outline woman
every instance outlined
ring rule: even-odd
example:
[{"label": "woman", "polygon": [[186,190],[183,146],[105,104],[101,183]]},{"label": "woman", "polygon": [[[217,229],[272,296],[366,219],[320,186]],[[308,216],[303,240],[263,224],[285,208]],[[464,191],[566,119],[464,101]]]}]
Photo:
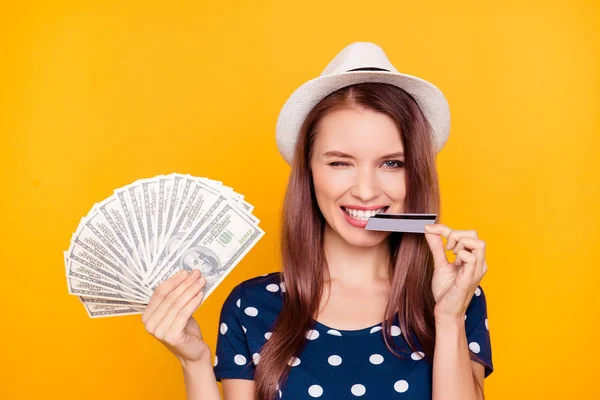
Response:
[{"label": "woman", "polygon": [[[493,371],[485,295],[478,285],[486,271],[485,244],[474,231],[454,230],[442,224],[431,225],[425,234],[365,231],[366,220],[376,212],[439,214],[439,188],[434,158],[448,138],[449,114],[444,95],[428,81],[397,72],[378,45],[359,41],[346,47],[331,62],[320,77],[303,84],[284,105],[277,124],[277,143],[282,156],[292,167],[283,209],[282,246],[282,271],[242,281],[231,292],[223,305],[214,364],[192,314],[202,301],[205,279],[195,272],[182,271],[158,286],[142,318],[147,330],[167,346],[182,362],[188,399],[221,399],[216,382],[221,380],[225,399],[390,399],[483,399],[483,379]],[[451,264],[446,257],[446,250],[452,250],[457,258]],[[445,249],[441,237],[448,239]]]}]

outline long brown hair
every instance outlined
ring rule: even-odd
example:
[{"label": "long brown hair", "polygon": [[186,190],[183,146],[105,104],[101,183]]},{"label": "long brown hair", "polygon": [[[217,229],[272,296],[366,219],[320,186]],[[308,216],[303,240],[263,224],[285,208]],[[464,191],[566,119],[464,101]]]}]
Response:
[{"label": "long brown hair", "polygon": [[[316,201],[310,165],[310,160],[319,122],[328,113],[340,109],[359,106],[389,115],[396,122],[404,146],[406,194],[404,208],[405,213],[437,213],[440,217],[440,194],[430,127],[414,99],[402,89],[388,84],[371,82],[344,87],[321,100],[310,112],[303,123],[296,146],[283,207],[281,240],[282,262],[281,280],[284,284],[286,291],[282,308],[273,326],[272,335],[259,352],[261,357],[255,372],[255,396],[257,400],[271,400],[277,397],[277,389],[282,388],[291,368],[288,362],[294,357],[299,357],[306,342],[306,331],[313,328],[323,290],[323,272],[328,273],[323,247],[323,231],[326,223]],[[399,358],[408,357],[417,347],[414,338],[418,340],[428,362],[432,363],[435,341],[434,299],[431,288],[433,259],[424,235],[416,233],[393,233],[389,235],[391,291],[382,325],[386,347]],[[391,338],[390,328],[397,312],[402,333],[412,351],[402,350]]]}]

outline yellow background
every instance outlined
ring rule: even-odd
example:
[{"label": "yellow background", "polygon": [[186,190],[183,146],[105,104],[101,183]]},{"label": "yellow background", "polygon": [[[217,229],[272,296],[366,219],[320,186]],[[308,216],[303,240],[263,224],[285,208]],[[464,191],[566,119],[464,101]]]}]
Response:
[{"label": "yellow background", "polygon": [[214,353],[220,307],[232,287],[242,280],[279,269],[278,239],[281,204],[289,169],[277,152],[274,137],[275,122],[283,102],[302,82],[317,76],[338,51],[353,41],[372,41],[382,46],[398,70],[428,79],[444,92],[451,106],[452,124],[449,142],[439,155],[444,223],[455,229],[475,229],[487,244],[488,272],[482,283],[487,295],[495,371],[485,382],[487,399],[600,399],[597,381],[600,264],[597,252],[600,237],[599,198],[599,96],[600,4],[596,1],[325,1],[195,1],[150,3],[146,1],[24,2],[3,5],[0,14],[0,111],[2,260],[0,281],[1,311],[0,399],[168,399],[185,398],[181,374],[177,360],[144,330],[139,316],[90,320],[80,302],[67,294],[62,255],[82,215],[117,188],[144,177],[177,172],[219,179],[247,197],[267,234],[195,314]]}]

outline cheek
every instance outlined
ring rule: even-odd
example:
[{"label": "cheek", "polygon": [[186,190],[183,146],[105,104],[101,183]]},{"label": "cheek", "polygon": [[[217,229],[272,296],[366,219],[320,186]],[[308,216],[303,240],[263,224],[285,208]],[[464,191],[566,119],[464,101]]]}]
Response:
[{"label": "cheek", "polygon": [[388,174],[383,176],[380,181],[383,189],[386,194],[390,199],[394,201],[403,200],[406,195],[406,184],[404,176],[404,173],[399,173],[397,174]]},{"label": "cheek", "polygon": [[316,197],[322,201],[336,200],[342,196],[351,186],[352,182],[352,178],[350,174],[339,171],[329,171],[325,168],[318,168],[317,170],[313,170],[313,180]]}]

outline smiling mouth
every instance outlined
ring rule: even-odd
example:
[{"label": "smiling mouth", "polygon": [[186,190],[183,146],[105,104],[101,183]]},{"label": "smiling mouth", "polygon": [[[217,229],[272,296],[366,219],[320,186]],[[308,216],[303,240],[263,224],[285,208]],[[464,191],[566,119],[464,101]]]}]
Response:
[{"label": "smiling mouth", "polygon": [[373,216],[378,213],[385,213],[389,209],[389,205],[376,210],[363,210],[349,209],[342,206],[341,209],[352,218],[361,221],[366,221]]}]

